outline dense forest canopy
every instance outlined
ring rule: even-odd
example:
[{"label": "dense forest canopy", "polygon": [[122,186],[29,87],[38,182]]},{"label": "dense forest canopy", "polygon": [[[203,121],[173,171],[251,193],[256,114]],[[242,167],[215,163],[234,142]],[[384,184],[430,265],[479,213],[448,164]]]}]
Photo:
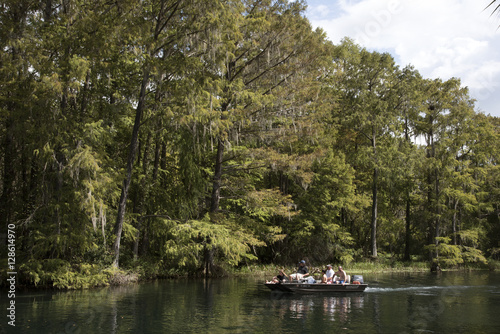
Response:
[{"label": "dense forest canopy", "polygon": [[52,283],[58,274],[73,271],[88,273],[111,267],[139,269],[145,276],[167,276],[181,274],[219,275],[223,269],[250,263],[294,263],[304,257],[312,263],[349,262],[386,256],[408,260],[417,259],[444,266],[481,263],[500,257],[500,218],[500,119],[477,112],[467,89],[455,78],[448,80],[422,78],[415,67],[399,68],[390,54],[370,51],[348,39],[334,46],[321,29],[313,30],[305,16],[306,2],[281,0],[92,0],[3,0],[0,6],[0,220],[1,245],[6,245],[7,226],[15,226],[18,266],[26,283]]}]

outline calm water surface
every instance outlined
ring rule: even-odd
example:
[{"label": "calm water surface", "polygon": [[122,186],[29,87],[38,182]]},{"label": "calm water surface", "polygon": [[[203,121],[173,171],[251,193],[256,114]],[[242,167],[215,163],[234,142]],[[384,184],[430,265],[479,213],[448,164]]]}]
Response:
[{"label": "calm water surface", "polygon": [[261,284],[263,278],[239,278],[215,280],[168,280],[122,287],[107,288],[85,291],[58,292],[54,291],[19,291],[16,297],[16,328],[8,327],[6,313],[7,301],[6,292],[2,291],[0,305],[3,312],[0,324],[0,333],[204,333],[424,333],[500,333],[500,273],[479,272],[465,273],[452,273],[435,274],[428,273],[406,274],[365,274],[364,278],[369,287],[364,293],[317,295],[291,295],[271,292]]}]

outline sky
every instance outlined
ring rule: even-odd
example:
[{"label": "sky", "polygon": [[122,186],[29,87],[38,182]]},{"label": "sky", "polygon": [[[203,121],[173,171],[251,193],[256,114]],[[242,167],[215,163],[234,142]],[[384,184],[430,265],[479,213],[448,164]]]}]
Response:
[{"label": "sky", "polygon": [[461,79],[462,85],[468,87],[472,98],[476,99],[476,110],[500,118],[500,15],[492,14],[492,9],[485,9],[492,0],[307,0],[308,7],[306,15],[314,28],[321,27],[331,41],[337,44],[345,37],[350,37],[358,44],[372,51],[386,52],[392,55],[399,66],[412,65],[425,78],[432,79],[439,78],[445,80],[455,77]]}]

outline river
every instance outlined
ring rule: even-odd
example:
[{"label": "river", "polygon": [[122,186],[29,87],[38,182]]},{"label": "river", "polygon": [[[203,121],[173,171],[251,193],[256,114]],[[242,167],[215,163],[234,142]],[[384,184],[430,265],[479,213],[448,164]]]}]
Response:
[{"label": "river", "polygon": [[319,295],[296,295],[271,292],[262,284],[263,278],[252,277],[206,280],[183,279],[179,280],[165,280],[118,287],[112,287],[79,291],[54,291],[42,290],[16,291],[16,327],[8,326],[6,291],[1,291],[0,305],[3,312],[0,328],[0,333],[114,333],[328,333],[500,333],[500,272],[459,272],[395,274],[364,274],[364,281],[370,286],[362,293]]}]

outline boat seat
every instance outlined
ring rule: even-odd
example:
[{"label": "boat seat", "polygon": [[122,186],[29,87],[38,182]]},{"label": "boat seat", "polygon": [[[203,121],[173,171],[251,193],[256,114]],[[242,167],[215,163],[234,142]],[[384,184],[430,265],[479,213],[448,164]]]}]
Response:
[{"label": "boat seat", "polygon": [[346,275],[346,282],[344,283],[351,283],[351,276],[350,275]]}]

